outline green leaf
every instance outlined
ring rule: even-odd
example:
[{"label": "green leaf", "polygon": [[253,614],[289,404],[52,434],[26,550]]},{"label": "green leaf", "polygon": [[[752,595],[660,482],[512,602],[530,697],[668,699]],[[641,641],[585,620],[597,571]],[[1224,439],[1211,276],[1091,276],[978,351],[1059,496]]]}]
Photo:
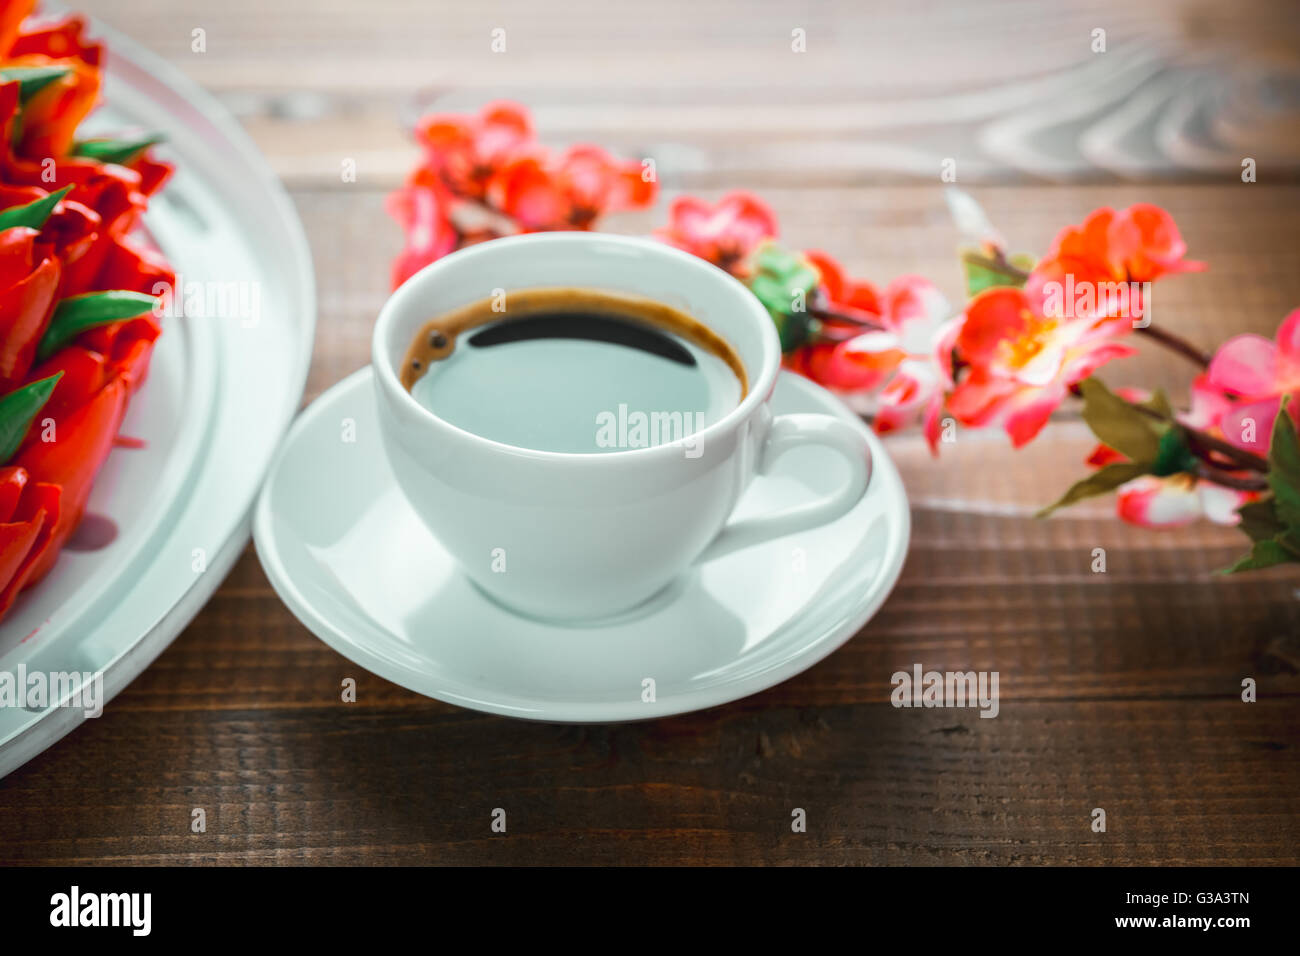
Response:
[{"label": "green leaf", "polygon": [[1159,438],[1158,453],[1152,467],[1152,474],[1162,477],[1185,472],[1195,472],[1199,461],[1186,442],[1181,430],[1169,427]]},{"label": "green leaf", "polygon": [[1173,419],[1173,409],[1163,390],[1157,389],[1150,398],[1145,401],[1136,403],[1137,407],[1148,409],[1163,418],[1168,419]]},{"label": "green leaf", "polygon": [[1300,444],[1287,404],[1284,400],[1275,421],[1272,433],[1268,458],[1270,467],[1267,477],[1269,485],[1273,492],[1275,514],[1288,530],[1300,537]]},{"label": "green leaf", "polygon": [[1161,452],[1161,435],[1166,427],[1153,421],[1122,398],[1112,392],[1098,380],[1090,377],[1079,384],[1079,388],[1084,400],[1083,417],[1096,436],[1105,444],[1135,462],[1154,465]]},{"label": "green leaf", "polygon": [[124,165],[128,164],[147,148],[162,141],[162,135],[153,134],[132,139],[118,139],[100,138],[81,141],[74,144],[72,151],[73,155],[96,160],[102,163]]},{"label": "green leaf", "polygon": [[1149,473],[1149,466],[1135,462],[1118,462],[1104,466],[1089,476],[1077,482],[1055,503],[1039,511],[1035,517],[1043,518],[1055,511],[1084,499],[1107,493],[1136,478]]},{"label": "green leaf", "polygon": [[151,311],[157,301],[155,296],[123,290],[84,294],[64,299],[57,306],[48,327],[37,348],[37,359],[46,359],[83,332],[94,327],[138,316]]},{"label": "green leaf", "polygon": [[999,287],[1023,288],[1034,263],[1033,258],[1022,254],[1014,255],[1008,259],[1000,260],[980,250],[968,249],[961,251],[961,260],[968,298],[990,288]]},{"label": "green leaf", "polygon": [[20,226],[38,229],[42,228],[57,204],[73,187],[70,185],[29,203],[11,207],[0,211],[0,231]]},{"label": "green leaf", "polygon": [[807,341],[811,330],[811,320],[806,312],[790,312],[773,316],[777,329],[783,353],[788,353],[802,345]]},{"label": "green leaf", "polygon": [[1275,538],[1287,530],[1276,514],[1272,497],[1243,504],[1236,510],[1241,519],[1238,527],[1254,542]]},{"label": "green leaf", "polygon": [[46,66],[44,67],[8,67],[0,70],[0,82],[12,82],[17,81],[21,84],[19,96],[21,104],[25,104],[39,91],[70,72],[69,67]]},{"label": "green leaf", "polygon": [[20,446],[33,420],[48,400],[64,372],[60,371],[50,376],[14,390],[0,399],[0,463],[7,463]]},{"label": "green leaf", "polygon": [[1262,569],[1289,562],[1300,562],[1300,553],[1287,546],[1281,539],[1263,539],[1255,542],[1251,552],[1241,558],[1229,568],[1223,569],[1221,573],[1230,574],[1248,570]]},{"label": "green leaf", "polygon": [[803,256],[785,249],[777,244],[769,242],[762,245],[755,254],[752,263],[753,272],[747,285],[772,316],[780,335],[782,350],[788,352],[802,344],[807,338],[810,326],[810,317],[807,312],[808,300],[821,280],[820,274]]}]

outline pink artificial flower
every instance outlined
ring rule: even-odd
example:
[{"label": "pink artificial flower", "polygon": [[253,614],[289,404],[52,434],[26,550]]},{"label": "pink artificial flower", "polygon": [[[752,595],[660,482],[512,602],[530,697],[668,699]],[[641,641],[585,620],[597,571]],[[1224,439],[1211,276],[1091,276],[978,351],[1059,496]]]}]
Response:
[{"label": "pink artificial flower", "polygon": [[913,274],[894,279],[879,296],[868,283],[849,281],[838,264],[823,252],[809,252],[808,257],[822,274],[825,299],[837,311],[869,315],[871,309],[882,329],[863,332],[843,342],[810,346],[802,371],[826,386],[844,391],[857,391],[884,386],[876,396],[875,429],[882,434],[904,427],[922,416],[924,420],[924,432],[933,454],[937,454],[941,414],[946,394],[953,386],[949,359],[959,322],[950,320],[951,306],[931,281]]},{"label": "pink artificial flower", "polygon": [[[930,356],[923,358],[906,358],[899,366],[895,374],[877,396],[878,404],[873,424],[877,433],[884,434],[909,425],[920,414],[923,419],[923,433],[933,456],[937,457],[941,430],[941,417],[947,392],[952,386],[951,380],[942,374],[942,365]],[[955,321],[951,324],[955,334]],[[938,337],[943,340],[942,331]]]},{"label": "pink artificial flower", "polygon": [[642,164],[635,160],[616,160],[600,147],[588,145],[570,147],[557,162],[537,151],[515,158],[495,174],[488,186],[488,197],[495,208],[515,219],[524,231],[589,230],[603,213],[647,206],[654,201],[657,183],[644,177]]},{"label": "pink artificial flower", "polygon": [[1052,319],[1035,313],[1026,294],[1021,289],[998,287],[981,292],[968,303],[964,320],[954,342],[958,355],[970,368],[951,394],[946,405],[957,421],[970,426],[984,426],[1000,418],[1015,447],[1021,447],[1035,437],[1072,387],[1108,361],[1134,354],[1135,350],[1114,340],[1129,330],[1129,322],[1106,318]]},{"label": "pink artificial flower", "polygon": [[401,226],[405,235],[404,247],[392,264],[391,280],[394,290],[420,269],[457,248],[460,237],[450,217],[450,198],[443,187],[436,181],[431,182],[427,180],[423,182],[413,182],[390,193],[386,200],[387,211]]},{"label": "pink artificial flower", "polygon": [[427,163],[455,196],[481,200],[491,179],[511,160],[534,145],[534,131],[529,113],[523,106],[506,100],[487,104],[477,116],[454,114],[435,114],[422,119],[416,128],[416,138],[425,147]]},{"label": "pink artificial flower", "polygon": [[1275,343],[1256,335],[1246,334],[1233,337],[1223,344],[1213,358],[1208,369],[1208,379],[1211,384],[1236,399],[1219,424],[1225,439],[1237,447],[1267,456],[1274,424],[1283,396],[1300,391],[1300,309],[1296,309],[1284,319],[1276,334]]},{"label": "pink artificial flower", "polygon": [[735,191],[723,196],[715,206],[693,196],[677,197],[670,206],[668,226],[655,230],[654,237],[704,259],[737,276],[745,276],[748,259],[762,242],[778,235],[777,221],[769,207],[753,194],[743,191]]},{"label": "pink artificial flower", "polygon": [[1142,476],[1118,488],[1116,512],[1119,518],[1129,523],[1155,529],[1181,527],[1205,518],[1217,524],[1229,526],[1236,525],[1241,520],[1235,509],[1259,497],[1256,493],[1240,491],[1199,479],[1189,474],[1177,474],[1165,477]]}]

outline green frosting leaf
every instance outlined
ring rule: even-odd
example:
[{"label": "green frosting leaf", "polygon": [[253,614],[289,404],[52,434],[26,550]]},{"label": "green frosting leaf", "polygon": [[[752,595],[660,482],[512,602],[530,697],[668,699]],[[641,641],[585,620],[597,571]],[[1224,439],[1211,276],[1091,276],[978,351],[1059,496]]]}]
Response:
[{"label": "green frosting leaf", "polygon": [[46,66],[42,67],[7,67],[0,70],[0,82],[15,82],[20,82],[19,103],[24,104],[39,91],[70,72],[69,67]]},{"label": "green frosting leaf", "polygon": [[128,164],[146,149],[162,140],[161,135],[150,135],[129,139],[114,139],[102,138],[80,141],[74,144],[72,151],[73,155],[96,160],[102,163],[124,165]]},{"label": "green frosting leaf", "polygon": [[57,204],[73,187],[67,186],[44,197],[22,205],[10,207],[0,211],[0,231],[16,227],[42,228]]},{"label": "green frosting leaf", "polygon": [[18,449],[27,433],[32,421],[48,400],[64,372],[60,371],[51,376],[18,388],[0,398],[0,464],[6,464]]},{"label": "green frosting leaf", "polygon": [[44,335],[37,346],[37,357],[43,361],[83,332],[98,326],[138,316],[151,311],[157,301],[155,296],[124,290],[115,290],[87,294],[63,299],[56,308]]}]

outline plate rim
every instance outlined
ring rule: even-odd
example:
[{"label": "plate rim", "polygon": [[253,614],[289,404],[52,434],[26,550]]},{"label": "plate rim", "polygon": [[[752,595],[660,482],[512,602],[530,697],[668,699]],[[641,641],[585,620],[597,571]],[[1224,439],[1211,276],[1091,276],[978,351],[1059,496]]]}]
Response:
[{"label": "plate rim", "polygon": [[[197,576],[123,651],[104,666],[102,703],[106,705],[148,667],[192,621],[223,582],[250,540],[252,512],[266,477],[302,404],[312,359],[317,321],[316,275],[305,227],[287,190],[251,138],[218,99],[169,62],[97,18],[84,15],[89,31],[108,48],[107,77],[113,77],[118,62],[152,77],[201,114],[224,141],[257,177],[277,219],[285,225],[289,256],[297,265],[294,291],[302,333],[293,368],[285,372],[290,400],[276,412],[284,418],[274,428],[275,439],[260,476],[238,508],[240,516],[209,560],[206,573]],[[82,709],[50,705],[0,744],[0,778],[5,777],[62,739],[86,719]]]},{"label": "plate rim", "polygon": [[271,490],[283,460],[298,439],[339,395],[364,386],[374,373],[369,364],[333,384],[299,414],[283,440],[260,491],[253,515],[253,547],[274,591],[297,620],[318,639],[351,662],[413,693],[470,710],[542,723],[567,724],[605,724],[660,719],[735,702],[774,687],[816,665],[850,640],[880,609],[892,593],[905,565],[911,534],[911,512],[901,475],[878,437],[832,393],[784,369],[778,375],[798,387],[817,391],[840,407],[869,438],[876,474],[891,472],[902,503],[893,524],[895,529],[882,559],[881,586],[858,612],[828,628],[807,650],[756,675],[717,688],[688,691],[657,702],[664,705],[648,714],[633,701],[625,704],[541,701],[507,694],[508,703],[470,699],[454,693],[428,693],[403,677],[413,672],[337,635],[337,628],[322,617],[298,590],[280,557],[280,549],[275,547],[274,516],[271,507]]}]

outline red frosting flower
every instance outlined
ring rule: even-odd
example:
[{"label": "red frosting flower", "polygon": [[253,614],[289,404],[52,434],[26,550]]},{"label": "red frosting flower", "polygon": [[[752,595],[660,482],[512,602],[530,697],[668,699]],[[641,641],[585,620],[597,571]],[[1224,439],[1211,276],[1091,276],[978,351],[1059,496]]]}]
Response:
[{"label": "red frosting flower", "polygon": [[[25,390],[21,400],[6,405],[4,460],[0,460],[0,618],[18,595],[53,566],[65,541],[78,524],[97,472],[112,448],[130,395],[145,378],[159,323],[144,300],[126,293],[157,294],[160,286],[174,286],[175,275],[160,254],[130,238],[149,199],[171,172],[169,166],[149,159],[145,145],[127,140],[76,141],[77,124],[97,101],[102,48],[84,38],[84,21],[74,17],[43,23],[24,22],[34,4],[18,0],[0,8],[0,61],[7,73],[0,85],[0,207],[11,227],[0,230],[0,397]],[[65,329],[50,336],[52,318],[70,296],[108,291],[116,295],[90,300],[99,322],[72,335]],[[54,422],[53,428],[33,426],[37,414]],[[87,319],[85,301],[70,306],[81,311],[79,321]]]},{"label": "red frosting flower", "polygon": [[40,337],[44,333],[55,304],[61,271],[59,259],[45,254],[38,242],[40,235],[38,230],[25,227],[16,227],[0,232],[0,394],[4,394],[22,382],[32,364]]},{"label": "red frosting flower", "polygon": [[704,259],[736,275],[745,275],[748,258],[762,242],[778,236],[777,220],[767,205],[751,193],[736,190],[723,196],[715,206],[695,197],[683,196],[674,200],[669,209],[669,225],[653,232],[655,237]]}]

